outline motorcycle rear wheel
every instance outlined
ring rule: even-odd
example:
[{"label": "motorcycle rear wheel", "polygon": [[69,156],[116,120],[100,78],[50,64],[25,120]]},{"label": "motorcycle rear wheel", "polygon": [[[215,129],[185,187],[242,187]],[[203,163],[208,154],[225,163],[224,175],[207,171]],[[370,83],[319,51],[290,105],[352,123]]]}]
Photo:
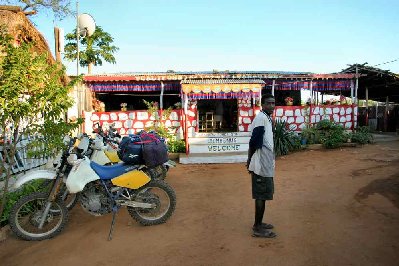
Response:
[{"label": "motorcycle rear wheel", "polygon": [[144,226],[148,226],[160,224],[164,223],[170,218],[174,211],[176,206],[176,195],[174,191],[165,181],[159,180],[151,180],[148,184],[138,189],[133,191],[136,195],[133,200],[140,202],[148,203],[152,203],[155,205],[153,209],[146,209],[130,207],[127,207],[129,213],[131,217]]},{"label": "motorcycle rear wheel", "polygon": [[[54,202],[52,204],[42,229],[38,229],[41,215],[45,207],[48,197],[48,192],[36,192],[20,198],[11,210],[9,221],[11,230],[19,237],[25,240],[34,241],[38,241],[51,238],[59,234],[63,229],[68,219],[68,212],[63,202],[59,198]],[[58,212],[54,214],[53,209]]]}]

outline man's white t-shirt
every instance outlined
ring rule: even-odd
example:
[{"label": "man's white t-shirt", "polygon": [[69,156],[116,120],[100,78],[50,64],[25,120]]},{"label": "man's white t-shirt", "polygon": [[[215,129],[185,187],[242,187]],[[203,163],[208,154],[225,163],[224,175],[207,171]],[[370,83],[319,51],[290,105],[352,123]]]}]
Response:
[{"label": "man's white t-shirt", "polygon": [[268,177],[274,177],[275,169],[275,160],[273,139],[272,120],[268,115],[263,112],[259,112],[255,118],[250,126],[251,134],[252,134],[254,129],[258,127],[264,127],[263,141],[262,148],[256,150],[251,159],[249,167],[249,171],[251,171],[258,175]]}]

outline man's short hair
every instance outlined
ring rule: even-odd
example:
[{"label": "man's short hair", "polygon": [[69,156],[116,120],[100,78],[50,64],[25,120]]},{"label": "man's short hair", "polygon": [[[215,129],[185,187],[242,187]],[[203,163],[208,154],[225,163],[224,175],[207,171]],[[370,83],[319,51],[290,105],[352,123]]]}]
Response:
[{"label": "man's short hair", "polygon": [[265,103],[266,98],[267,99],[271,99],[269,98],[274,99],[274,96],[272,94],[268,93],[263,95],[262,96],[262,104]]}]

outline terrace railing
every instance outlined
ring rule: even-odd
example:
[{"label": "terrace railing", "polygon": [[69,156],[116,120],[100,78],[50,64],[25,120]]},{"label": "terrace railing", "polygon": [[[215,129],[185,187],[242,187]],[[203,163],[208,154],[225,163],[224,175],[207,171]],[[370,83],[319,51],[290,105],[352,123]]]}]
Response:
[{"label": "terrace railing", "polygon": [[[2,146],[0,149],[0,162],[6,164],[6,168],[7,167],[11,167],[12,174],[18,174],[29,170],[46,164],[49,158],[28,157],[28,149],[27,147],[32,138],[26,138],[17,144],[17,151],[14,157],[14,163],[10,166],[8,162],[11,162],[10,158],[7,158]],[[0,178],[0,183],[6,177],[4,173]]]}]

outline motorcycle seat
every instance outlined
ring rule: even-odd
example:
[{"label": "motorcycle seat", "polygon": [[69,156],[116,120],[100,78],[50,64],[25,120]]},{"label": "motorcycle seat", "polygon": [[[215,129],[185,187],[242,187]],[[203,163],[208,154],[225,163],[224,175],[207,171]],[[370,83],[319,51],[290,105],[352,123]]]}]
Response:
[{"label": "motorcycle seat", "polygon": [[123,163],[109,166],[104,166],[91,161],[90,164],[91,167],[97,174],[101,179],[112,179],[125,173],[132,170],[132,165],[124,164]]}]

